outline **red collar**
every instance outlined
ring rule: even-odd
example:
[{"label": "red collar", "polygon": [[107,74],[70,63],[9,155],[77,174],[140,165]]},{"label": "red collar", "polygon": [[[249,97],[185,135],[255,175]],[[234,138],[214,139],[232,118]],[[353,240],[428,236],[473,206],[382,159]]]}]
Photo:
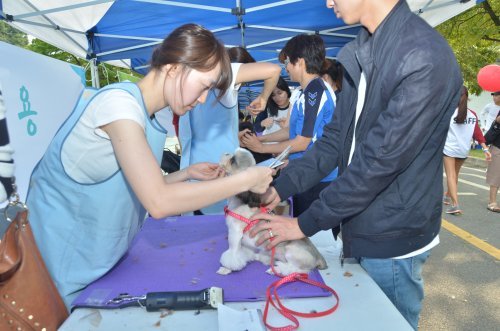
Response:
[{"label": "red collar", "polygon": [[[248,225],[244,228],[243,233],[245,233],[251,229],[254,225],[260,221],[261,220],[255,219],[257,220],[251,220],[233,212],[234,211],[229,210],[228,206],[224,206],[224,211],[226,216],[228,215],[241,221],[242,221]],[[260,207],[260,211],[266,213],[268,212],[267,208],[263,207]]]}]

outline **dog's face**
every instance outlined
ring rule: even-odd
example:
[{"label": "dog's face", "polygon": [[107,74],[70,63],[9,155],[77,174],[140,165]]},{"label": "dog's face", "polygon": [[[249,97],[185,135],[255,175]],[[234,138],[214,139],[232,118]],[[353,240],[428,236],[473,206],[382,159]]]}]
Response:
[{"label": "dog's face", "polygon": [[[227,176],[233,175],[243,171],[250,167],[255,166],[256,162],[252,154],[247,149],[237,148],[234,154],[227,153],[222,156],[220,161],[220,165],[225,171]],[[236,196],[242,203],[247,205],[252,208],[260,206],[261,202],[261,198],[259,194],[254,193],[249,191],[237,194]]]},{"label": "dog's face", "polygon": [[232,175],[247,169],[252,166],[255,166],[256,162],[252,154],[248,150],[240,148],[237,148],[233,155],[228,153],[221,156],[220,164],[224,169],[227,175]]}]

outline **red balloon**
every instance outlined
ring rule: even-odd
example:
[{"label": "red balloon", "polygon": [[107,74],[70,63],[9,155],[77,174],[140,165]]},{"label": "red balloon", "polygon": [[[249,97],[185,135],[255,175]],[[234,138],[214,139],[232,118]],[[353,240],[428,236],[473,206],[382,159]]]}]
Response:
[{"label": "red balloon", "polygon": [[477,79],[478,83],[482,89],[491,92],[495,92],[500,91],[500,65],[492,64],[487,65],[480,70],[477,75]]}]

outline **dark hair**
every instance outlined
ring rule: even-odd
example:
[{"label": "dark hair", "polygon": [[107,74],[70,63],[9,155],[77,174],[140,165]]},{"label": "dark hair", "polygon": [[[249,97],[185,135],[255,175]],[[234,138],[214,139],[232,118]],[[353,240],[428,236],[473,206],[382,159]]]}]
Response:
[{"label": "dark hair", "polygon": [[[278,115],[279,107],[274,101],[272,97],[269,97],[266,108],[268,112],[271,116],[276,116]],[[289,99],[291,96],[291,92],[289,87],[286,81],[280,76],[277,84],[276,87],[281,90],[286,92]]]},{"label": "dark hair", "polygon": [[227,50],[227,52],[229,56],[230,61],[234,63],[251,63],[256,62],[255,60],[245,48],[239,46],[237,47],[233,47]]},{"label": "dark hair", "polygon": [[327,65],[326,69],[322,70],[321,72],[321,76],[325,75],[325,74],[329,75],[332,80],[335,84],[338,90],[341,91],[342,87],[343,71],[342,65],[338,62],[335,60],[330,59],[326,59],[326,61],[325,61]]},{"label": "dark hair", "polygon": [[199,25],[195,24],[185,24],[173,30],[153,52],[151,62],[151,68],[157,70],[167,64],[182,64],[186,70],[194,69],[203,72],[207,72],[213,69],[220,63],[220,74],[214,87],[220,90],[222,96],[231,84],[231,73],[230,62],[226,51],[222,43],[216,39],[213,33]]},{"label": "dark hair", "polygon": [[[240,46],[236,46],[228,49],[227,52],[231,63],[252,63],[256,62],[255,60],[246,49]],[[240,108],[240,104],[238,100],[238,109]],[[231,73],[232,75],[232,69],[231,71],[230,69]]]},{"label": "dark hair", "polygon": [[325,59],[325,49],[323,39],[318,35],[299,34],[288,41],[284,48],[280,51],[279,59],[282,64],[288,56],[291,63],[295,64],[299,58],[303,58],[306,65],[306,72],[310,74],[320,74],[323,68],[326,68]]},{"label": "dark hair", "polygon": [[459,100],[457,116],[454,119],[455,123],[460,124],[466,123],[465,122],[467,114],[467,110],[468,92],[467,88],[464,86],[462,86],[461,91],[460,100]]}]

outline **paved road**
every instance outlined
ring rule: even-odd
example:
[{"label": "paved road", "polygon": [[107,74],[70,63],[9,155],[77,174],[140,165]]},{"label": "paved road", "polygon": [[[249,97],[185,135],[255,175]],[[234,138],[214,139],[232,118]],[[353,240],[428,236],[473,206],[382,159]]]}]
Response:
[{"label": "paved road", "polygon": [[[433,250],[432,254],[424,268],[425,292],[425,297],[420,324],[420,330],[424,331],[445,330],[462,331],[481,330],[500,330],[500,265],[498,257],[500,245],[500,215],[487,211],[486,207],[488,199],[489,188],[485,183],[485,169],[464,167],[459,177],[459,197],[461,209],[465,212],[460,216],[455,216],[443,214],[443,219],[450,223],[449,227],[445,222],[440,234],[441,244]],[[481,250],[478,246],[486,250]]]}]

